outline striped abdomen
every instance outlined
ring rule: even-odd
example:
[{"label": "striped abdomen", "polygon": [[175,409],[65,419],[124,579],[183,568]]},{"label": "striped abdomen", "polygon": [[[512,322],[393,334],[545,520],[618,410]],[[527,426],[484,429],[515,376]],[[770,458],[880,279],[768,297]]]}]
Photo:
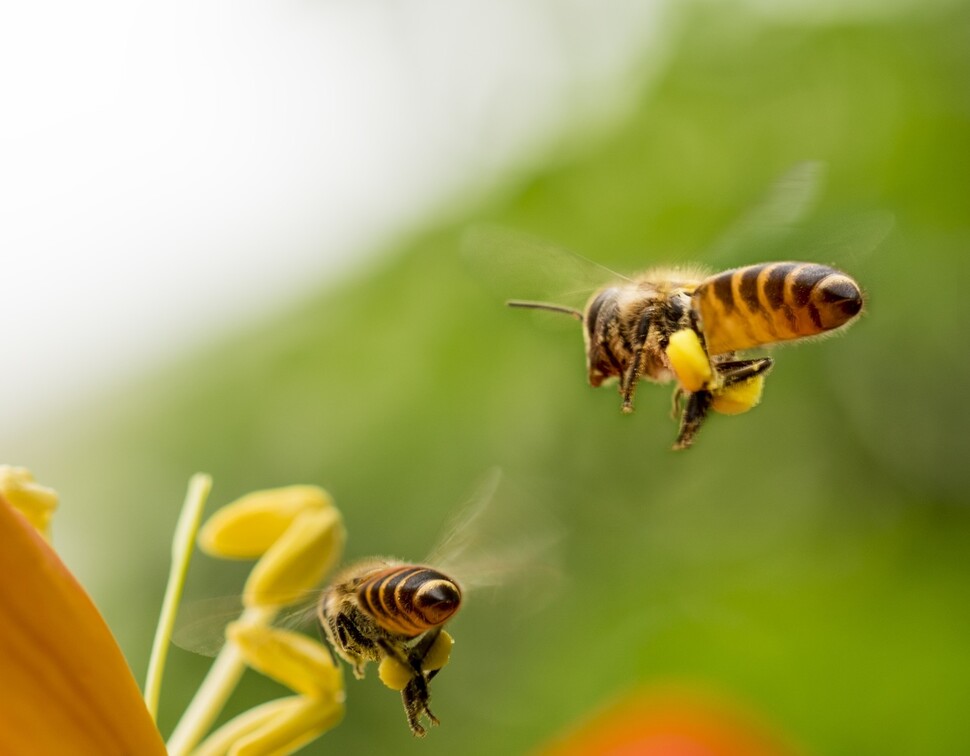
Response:
[{"label": "striped abdomen", "polygon": [[357,597],[361,608],[374,619],[377,624],[387,631],[408,637],[413,637],[447,621],[459,608],[461,597],[460,588],[454,581],[438,571],[425,567],[410,565],[403,565],[378,571],[364,580],[357,588]]},{"label": "striped abdomen", "polygon": [[714,355],[771,343],[807,337],[830,331],[846,324],[857,316],[863,305],[863,296],[857,283],[846,274],[829,267],[812,263],[780,262],[754,265],[723,272],[703,281],[693,294],[693,305],[700,315],[708,353]]}]

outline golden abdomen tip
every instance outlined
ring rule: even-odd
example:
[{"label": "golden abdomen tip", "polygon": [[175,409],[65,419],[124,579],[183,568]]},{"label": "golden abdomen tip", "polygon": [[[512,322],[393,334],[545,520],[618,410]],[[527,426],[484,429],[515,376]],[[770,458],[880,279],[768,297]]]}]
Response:
[{"label": "golden abdomen tip", "polygon": [[458,609],[461,601],[461,595],[457,585],[448,579],[432,580],[418,589],[413,600],[416,609],[429,625],[437,625],[442,623],[452,616]]},{"label": "golden abdomen tip", "polygon": [[823,328],[826,330],[839,327],[854,318],[861,310],[863,306],[863,297],[859,286],[850,278],[842,274],[833,274],[820,281],[814,292]]}]

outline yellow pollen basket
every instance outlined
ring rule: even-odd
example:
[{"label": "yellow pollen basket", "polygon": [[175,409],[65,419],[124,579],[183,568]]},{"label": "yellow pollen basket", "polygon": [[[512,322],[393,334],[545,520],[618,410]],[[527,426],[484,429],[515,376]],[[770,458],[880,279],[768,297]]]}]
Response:
[{"label": "yellow pollen basket", "polygon": [[690,329],[682,329],[671,334],[666,351],[671,366],[681,386],[687,391],[693,393],[706,388],[710,385],[713,375],[709,359],[700,342],[698,335]]},{"label": "yellow pollen basket", "polygon": [[720,388],[714,392],[712,402],[712,409],[722,414],[734,415],[746,412],[759,404],[762,394],[764,382],[764,375],[759,375],[745,381],[726,387]]},{"label": "yellow pollen basket", "polygon": [[[381,662],[378,669],[378,675],[383,684],[390,689],[399,691],[405,688],[414,675],[412,670],[393,657],[387,655]],[[442,668],[448,663],[452,646],[454,642],[452,637],[443,630],[436,639],[423,660],[422,669],[426,672],[434,671]]]}]

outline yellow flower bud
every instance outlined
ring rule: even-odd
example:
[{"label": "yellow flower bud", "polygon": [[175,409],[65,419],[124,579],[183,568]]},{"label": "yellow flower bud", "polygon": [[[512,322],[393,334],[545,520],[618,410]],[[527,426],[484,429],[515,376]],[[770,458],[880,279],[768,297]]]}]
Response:
[{"label": "yellow flower bud", "polygon": [[303,696],[294,696],[271,701],[246,711],[228,722],[211,735],[193,752],[193,756],[264,756],[294,752],[332,728],[343,718],[345,708],[343,701],[325,701]]},{"label": "yellow flower bud", "polygon": [[249,624],[234,622],[226,628],[227,639],[237,646],[250,667],[304,695],[320,698],[342,698],[343,684],[342,674],[326,647],[317,641],[305,635],[262,624]]},{"label": "yellow flower bud", "polygon": [[339,511],[333,507],[311,511],[304,511],[293,520],[290,526],[265,553],[252,570],[244,588],[243,602],[246,607],[286,605],[298,600],[317,585],[340,558],[345,540],[345,532]]},{"label": "yellow flower bud", "polygon": [[198,542],[201,549],[212,556],[245,559],[257,558],[266,552],[302,512],[328,509],[333,507],[333,500],[326,491],[316,486],[298,485],[288,487],[259,491],[248,494],[221,508],[210,517],[199,533]]},{"label": "yellow flower bud", "polygon": [[50,541],[50,526],[53,515],[58,503],[58,495],[54,490],[37,484],[29,470],[25,468],[0,465],[0,496],[25,516],[30,523],[46,540]]},{"label": "yellow flower bud", "polygon": [[229,751],[229,756],[270,756],[292,753],[334,727],[340,722],[344,714],[344,702],[327,702],[322,704],[314,699],[305,697],[289,706],[279,708],[268,725],[253,732],[248,736],[240,738]]}]

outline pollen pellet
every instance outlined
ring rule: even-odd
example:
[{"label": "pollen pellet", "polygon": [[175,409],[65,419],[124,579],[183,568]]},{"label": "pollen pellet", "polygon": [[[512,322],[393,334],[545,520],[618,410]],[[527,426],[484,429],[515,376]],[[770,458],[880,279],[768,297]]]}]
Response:
[{"label": "pollen pellet", "polygon": [[[414,675],[412,670],[393,657],[387,655],[381,662],[378,669],[379,678],[387,687],[393,690],[403,690]],[[448,663],[451,650],[454,644],[453,638],[446,632],[442,631],[435,640],[425,656],[422,663],[423,672],[430,672],[441,669]]]},{"label": "pollen pellet", "polygon": [[390,689],[400,691],[404,689],[413,676],[413,672],[407,667],[392,656],[386,656],[380,663],[378,669],[378,675],[380,680]]},{"label": "pollen pellet", "polygon": [[422,669],[427,672],[433,671],[443,668],[449,661],[451,650],[454,644],[453,637],[443,630],[436,639],[426,655],[422,663]]},{"label": "pollen pellet", "polygon": [[341,516],[336,507],[302,512],[257,563],[251,572],[243,591],[243,602],[245,607],[264,606],[283,606],[299,599],[314,588],[340,558],[346,536]]},{"label": "pollen pellet", "polygon": [[709,359],[702,346],[699,337],[694,331],[687,329],[682,329],[671,334],[666,352],[672,368],[677,376],[678,380],[686,391],[695,392],[705,388],[711,380],[712,372]]},{"label": "pollen pellet", "polygon": [[734,415],[743,413],[753,408],[760,402],[763,389],[764,375],[759,375],[750,379],[719,390],[714,393],[712,404],[712,409],[722,414]]}]

